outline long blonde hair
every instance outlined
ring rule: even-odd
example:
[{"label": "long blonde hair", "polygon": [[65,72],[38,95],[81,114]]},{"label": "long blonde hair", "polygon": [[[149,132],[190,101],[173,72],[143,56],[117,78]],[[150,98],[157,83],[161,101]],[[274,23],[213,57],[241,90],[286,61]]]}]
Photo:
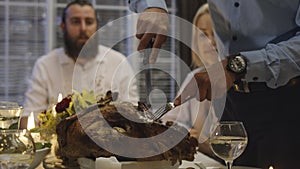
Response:
[{"label": "long blonde hair", "polygon": [[[197,30],[196,32],[197,27],[196,27],[199,17],[200,17],[205,14],[209,14],[209,10],[208,3],[205,3],[199,8],[193,19],[193,24],[194,26],[192,32],[192,45],[193,49],[195,49],[199,51],[198,47],[198,43],[199,39],[197,35],[196,34]],[[198,55],[193,51],[192,52],[191,64],[190,66],[192,70],[199,67],[199,66],[203,66],[203,64]]]}]

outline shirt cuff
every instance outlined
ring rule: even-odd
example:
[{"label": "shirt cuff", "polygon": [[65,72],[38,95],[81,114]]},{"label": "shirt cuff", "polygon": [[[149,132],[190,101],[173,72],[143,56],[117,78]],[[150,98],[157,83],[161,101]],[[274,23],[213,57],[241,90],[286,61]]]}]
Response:
[{"label": "shirt cuff", "polygon": [[245,52],[241,52],[241,55],[245,56],[247,59],[247,72],[245,78],[247,82],[266,82],[267,86],[271,87],[272,88],[276,88],[276,77],[274,77],[275,72],[269,71],[272,70],[268,64],[267,66],[264,57],[266,56],[266,52],[263,48],[262,50],[253,51]]},{"label": "shirt cuff", "polygon": [[167,7],[165,1],[163,0],[130,0],[129,2],[129,6],[130,10],[135,11],[133,12],[138,12],[138,13],[142,12],[146,9],[148,8],[155,7],[163,9],[167,11]]}]

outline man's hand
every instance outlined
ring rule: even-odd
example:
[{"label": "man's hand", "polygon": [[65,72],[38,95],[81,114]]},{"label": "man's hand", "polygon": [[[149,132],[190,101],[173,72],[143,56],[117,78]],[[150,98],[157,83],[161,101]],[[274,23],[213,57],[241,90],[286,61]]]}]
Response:
[{"label": "man's hand", "polygon": [[166,11],[162,9],[158,8],[148,8],[142,13],[140,15],[138,19],[137,26],[137,30],[136,37],[141,40],[140,41],[138,48],[139,51],[144,50],[152,39],[154,39],[153,49],[154,48],[156,48],[156,50],[152,50],[149,60],[149,63],[155,63],[159,52],[159,50],[164,42],[166,41],[167,37],[169,22],[168,15]]},{"label": "man's hand", "polygon": [[190,136],[194,137],[198,139],[198,138],[200,134],[195,128],[191,128],[189,132],[190,134]]},{"label": "man's hand", "polygon": [[[206,70],[202,70],[194,75],[194,77],[187,85],[184,89],[182,93],[173,101],[176,106],[180,105],[185,102],[191,98],[196,98],[200,101],[206,100],[204,99],[211,100],[212,98],[212,90],[211,86],[212,86],[210,78],[208,73]],[[213,72],[215,80],[218,84],[223,85],[222,81],[224,80],[222,73],[225,72],[226,87],[226,91],[233,86],[236,77],[234,73],[231,72],[226,69],[227,62],[227,58],[222,61],[223,69],[224,71]],[[213,66],[209,69],[215,70],[219,70]],[[218,87],[222,90],[219,91],[223,91],[222,86]],[[225,93],[221,93],[222,95]],[[220,81],[217,80],[220,79]]]}]

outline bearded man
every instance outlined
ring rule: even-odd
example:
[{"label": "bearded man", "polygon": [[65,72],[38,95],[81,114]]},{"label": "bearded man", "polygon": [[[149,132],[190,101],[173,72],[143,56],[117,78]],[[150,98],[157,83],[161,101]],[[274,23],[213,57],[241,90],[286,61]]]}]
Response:
[{"label": "bearded man", "polygon": [[73,92],[73,90],[80,92],[84,89],[88,90],[92,90],[97,94],[104,94],[109,90],[119,93],[118,99],[122,101],[128,101],[137,104],[138,100],[137,87],[134,77],[134,73],[124,55],[107,47],[98,44],[98,37],[96,33],[98,26],[97,13],[90,2],[86,0],[76,0],[69,3],[64,9],[62,15],[61,29],[64,35],[64,47],[58,48],[51,51],[47,54],[39,58],[35,63],[30,81],[29,87],[26,93],[26,98],[24,104],[24,110],[23,117],[29,116],[29,112],[34,112],[35,116],[56,103],[59,93],[64,97]]}]

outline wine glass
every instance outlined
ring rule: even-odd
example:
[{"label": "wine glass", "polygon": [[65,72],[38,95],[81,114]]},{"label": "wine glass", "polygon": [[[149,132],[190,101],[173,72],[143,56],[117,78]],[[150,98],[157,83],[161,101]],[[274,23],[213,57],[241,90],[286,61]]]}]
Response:
[{"label": "wine glass", "polygon": [[248,141],[247,134],[242,122],[234,121],[222,121],[217,124],[215,129],[210,136],[209,140],[209,144],[214,154],[225,161],[226,164],[228,169],[232,168],[233,161],[241,155],[245,149]]},{"label": "wine glass", "polygon": [[23,107],[18,105],[18,103],[16,102],[0,101],[0,128],[3,129],[19,129],[19,122],[21,114],[23,111]]},{"label": "wine glass", "polygon": [[35,151],[35,145],[31,135],[29,131],[25,129],[23,130],[0,130],[0,168],[3,169],[27,169],[30,165],[33,160]]}]

